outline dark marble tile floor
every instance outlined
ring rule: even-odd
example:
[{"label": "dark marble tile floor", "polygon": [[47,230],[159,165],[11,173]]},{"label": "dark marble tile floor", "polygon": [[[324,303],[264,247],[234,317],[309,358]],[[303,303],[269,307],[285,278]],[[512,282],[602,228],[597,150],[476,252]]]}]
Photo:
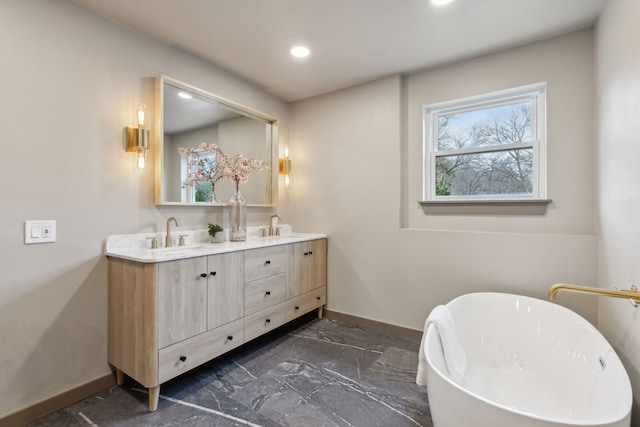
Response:
[{"label": "dark marble tile floor", "polygon": [[415,384],[419,342],[339,322],[306,316],[248,344],[162,385],[158,411],[148,413],[148,397],[144,388],[130,379],[121,387],[113,387],[32,423],[29,427],[70,426],[230,426],[262,426],[267,427],[290,426],[421,426],[432,427],[426,389]]}]

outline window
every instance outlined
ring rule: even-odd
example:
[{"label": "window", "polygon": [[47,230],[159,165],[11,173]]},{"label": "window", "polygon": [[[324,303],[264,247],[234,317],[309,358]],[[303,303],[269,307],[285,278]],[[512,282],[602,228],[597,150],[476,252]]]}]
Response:
[{"label": "window", "polygon": [[528,86],[471,98],[424,106],[424,201],[455,201],[538,200],[546,198],[545,150],[545,83]]}]

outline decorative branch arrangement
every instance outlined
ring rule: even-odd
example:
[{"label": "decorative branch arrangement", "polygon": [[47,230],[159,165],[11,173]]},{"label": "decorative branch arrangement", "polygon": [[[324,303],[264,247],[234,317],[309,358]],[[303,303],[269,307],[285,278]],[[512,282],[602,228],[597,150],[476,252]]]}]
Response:
[{"label": "decorative branch arrangement", "polygon": [[[182,188],[191,187],[209,181],[214,187],[217,182],[225,177],[225,173],[224,169],[220,167],[221,160],[225,160],[225,156],[219,148],[217,144],[212,144],[208,145],[203,143],[197,148],[188,148],[182,147],[178,148],[178,153],[186,155],[188,168],[187,182],[183,183]],[[202,155],[208,152],[214,155]]]},{"label": "decorative branch arrangement", "polygon": [[212,202],[217,203],[215,192],[215,186],[220,180],[225,178],[235,182],[236,184],[248,182],[251,171],[259,172],[268,169],[268,165],[265,161],[254,159],[247,159],[241,152],[232,157],[222,151],[217,144],[209,144],[203,143],[197,148],[190,148],[182,147],[178,148],[178,152],[185,155],[187,159],[188,169],[187,181],[182,184],[182,188],[191,187],[205,183],[210,182],[212,186]]}]

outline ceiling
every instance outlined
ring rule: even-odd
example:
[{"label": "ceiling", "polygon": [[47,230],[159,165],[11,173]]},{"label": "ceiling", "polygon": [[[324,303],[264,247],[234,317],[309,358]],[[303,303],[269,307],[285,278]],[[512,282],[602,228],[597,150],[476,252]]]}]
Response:
[{"label": "ceiling", "polygon": [[[360,84],[386,76],[429,68],[588,27],[594,23],[607,0],[458,0],[447,6],[437,7],[425,0],[70,0],[101,15],[177,48],[250,81],[286,101],[294,101]],[[305,59],[293,58],[288,51],[296,44],[308,45],[312,54]]]}]

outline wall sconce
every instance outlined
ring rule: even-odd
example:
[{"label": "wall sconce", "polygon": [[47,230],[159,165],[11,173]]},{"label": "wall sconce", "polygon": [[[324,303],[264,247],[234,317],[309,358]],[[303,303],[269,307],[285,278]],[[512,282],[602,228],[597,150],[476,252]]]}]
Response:
[{"label": "wall sconce", "polygon": [[291,170],[291,161],[288,156],[288,147],[285,147],[284,152],[285,157],[283,158],[279,158],[279,173],[285,175],[285,184],[288,188],[290,180],[289,178],[289,174]]},{"label": "wall sconce", "polygon": [[136,128],[126,127],[126,151],[136,153],[136,166],[141,171],[145,171],[147,163],[148,139],[149,131],[144,126],[146,105],[140,104],[137,109],[137,117],[138,127]]}]

